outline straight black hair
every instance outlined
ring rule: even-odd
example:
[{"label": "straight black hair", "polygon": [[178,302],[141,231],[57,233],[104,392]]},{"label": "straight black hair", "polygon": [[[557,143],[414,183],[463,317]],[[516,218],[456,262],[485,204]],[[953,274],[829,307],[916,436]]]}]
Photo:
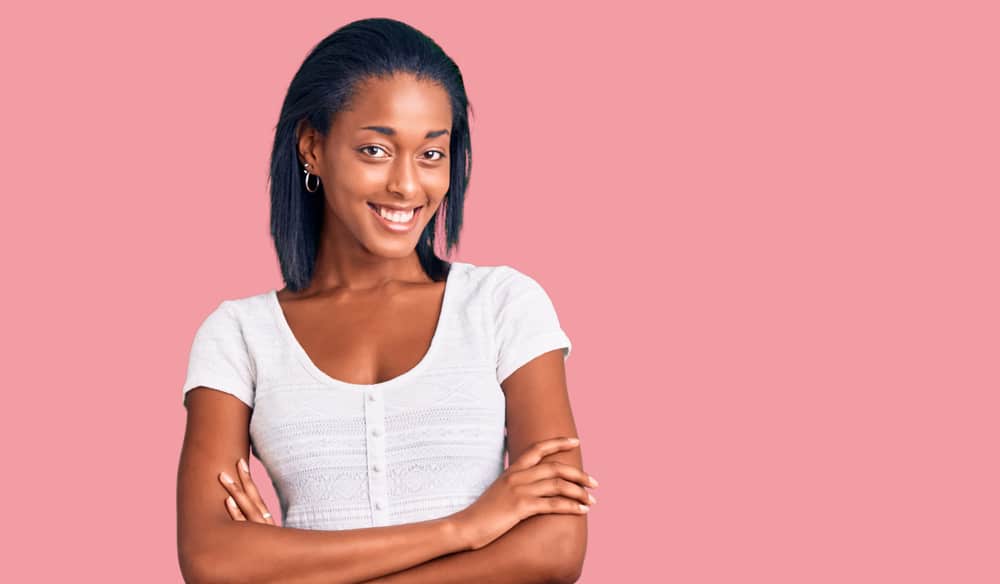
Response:
[{"label": "straight black hair", "polygon": [[324,199],[320,194],[305,191],[303,167],[298,158],[297,127],[304,119],[323,136],[327,136],[335,114],[350,106],[360,83],[373,78],[383,78],[398,73],[410,73],[421,79],[438,83],[449,95],[452,112],[452,130],[450,134],[450,186],[438,211],[430,220],[419,238],[416,251],[424,271],[435,281],[444,280],[451,263],[438,257],[435,250],[438,218],[443,213],[446,257],[457,246],[462,223],[464,203],[471,173],[471,147],[469,121],[470,107],[459,67],[432,39],[408,24],[390,18],[369,18],[352,22],[333,32],[312,49],[291,81],[281,109],[271,156],[269,181],[271,205],[270,227],[284,282],[291,291],[298,291],[308,286],[313,276],[323,223]]}]

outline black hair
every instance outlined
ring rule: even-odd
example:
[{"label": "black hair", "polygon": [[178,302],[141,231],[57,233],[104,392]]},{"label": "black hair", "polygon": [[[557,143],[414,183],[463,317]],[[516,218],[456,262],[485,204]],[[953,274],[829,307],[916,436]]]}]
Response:
[{"label": "black hair", "polygon": [[298,157],[297,128],[304,119],[323,136],[327,136],[335,114],[349,107],[361,84],[371,78],[383,78],[398,73],[410,73],[421,79],[435,82],[444,88],[449,96],[452,113],[452,129],[450,135],[450,186],[437,213],[430,220],[419,238],[416,251],[424,271],[436,282],[445,278],[451,263],[438,257],[435,251],[438,217],[443,214],[446,257],[458,243],[462,223],[464,203],[471,172],[471,147],[469,121],[470,107],[459,67],[432,39],[406,23],[388,18],[369,18],[352,22],[334,31],[311,50],[290,83],[276,127],[270,165],[271,233],[277,253],[283,279],[290,290],[297,291],[307,287],[313,276],[323,222],[324,199],[319,192],[311,193],[305,190],[303,167]]}]

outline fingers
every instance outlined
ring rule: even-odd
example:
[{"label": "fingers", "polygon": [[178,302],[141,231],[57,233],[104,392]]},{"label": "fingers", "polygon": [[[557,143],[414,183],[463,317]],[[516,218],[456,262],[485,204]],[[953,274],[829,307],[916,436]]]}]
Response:
[{"label": "fingers", "polygon": [[246,521],[247,519],[240,510],[238,506],[232,496],[228,496],[226,500],[226,507],[232,519],[239,521]]},{"label": "fingers", "polygon": [[[218,476],[220,481],[229,494],[235,501],[239,510],[247,520],[257,523],[275,524],[271,516],[265,517],[263,513],[267,513],[266,508],[262,503],[259,504],[253,500],[243,485],[243,477],[238,480],[231,477],[229,473],[223,472]],[[231,508],[227,503],[227,509]],[[256,493],[255,486],[253,491]]]},{"label": "fingers", "polygon": [[265,522],[270,524],[274,524],[273,518],[268,511],[256,486],[252,480],[247,462],[242,458],[240,458],[237,465],[239,474],[243,488],[253,503],[257,506],[260,513]]},{"label": "fingers", "polygon": [[575,499],[559,496],[543,497],[533,498],[529,504],[530,511],[534,514],[546,514],[551,513],[583,515],[589,512],[590,506],[581,503]]},{"label": "fingers", "polygon": [[544,457],[556,452],[576,448],[579,444],[579,439],[572,437],[562,437],[539,441],[534,444],[512,464],[510,464],[508,468],[515,471],[529,468],[539,463]]},{"label": "fingers", "polygon": [[543,458],[553,453],[578,447],[579,439],[562,437],[541,441],[535,444],[512,464],[508,468],[511,473],[511,484],[515,485],[530,514],[549,513],[560,513],[581,514],[586,513],[597,500],[585,487],[597,487],[598,483],[596,479],[575,466],[555,461],[542,463]]},{"label": "fingers", "polygon": [[519,473],[518,480],[527,483],[555,477],[559,477],[589,487],[598,487],[596,479],[575,466],[557,461],[552,461],[538,464]]},{"label": "fingers", "polygon": [[585,505],[595,504],[598,500],[583,487],[578,484],[562,478],[555,477],[541,480],[520,487],[524,493],[535,497],[542,497],[561,496],[570,499],[574,499],[579,503]]}]

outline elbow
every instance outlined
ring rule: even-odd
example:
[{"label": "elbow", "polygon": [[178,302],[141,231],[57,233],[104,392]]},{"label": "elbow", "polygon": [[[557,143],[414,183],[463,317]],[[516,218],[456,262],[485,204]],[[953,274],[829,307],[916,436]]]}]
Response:
[{"label": "elbow", "polygon": [[188,584],[204,584],[208,581],[204,572],[205,560],[204,546],[187,530],[180,528],[178,532],[177,548],[179,568],[184,582]]},{"label": "elbow", "polygon": [[184,582],[188,584],[208,584],[212,582],[212,574],[209,570],[211,563],[208,544],[212,541],[206,537],[207,531],[202,525],[200,532],[181,525],[178,531],[177,547],[179,568]]},{"label": "elbow", "polygon": [[250,582],[247,574],[240,574],[235,571],[238,567],[225,560],[228,554],[224,550],[214,549],[208,546],[187,546],[181,545],[179,549],[179,565],[185,584],[228,584],[234,582]]},{"label": "elbow", "polygon": [[572,584],[577,582],[582,575],[583,563],[582,557],[564,554],[561,558],[553,561],[548,572],[550,576],[547,582],[551,584]]},{"label": "elbow", "polygon": [[238,582],[250,582],[246,578],[228,569],[225,562],[219,561],[218,557],[205,554],[193,556],[181,556],[181,570],[185,584],[228,584]]},{"label": "elbow", "polygon": [[179,551],[179,565],[183,580],[187,584],[209,584],[211,581],[206,572],[205,567],[207,563],[203,557],[183,548]]},{"label": "elbow", "polygon": [[546,581],[551,584],[571,584],[577,582],[582,574],[587,542],[586,522],[581,521],[576,523],[571,528],[558,530],[553,533],[549,554],[545,560],[546,570],[548,577]]},{"label": "elbow", "polygon": [[186,584],[220,584],[224,582],[233,581],[224,576],[218,563],[209,554],[203,553],[188,552],[181,552],[179,557],[181,573]]},{"label": "elbow", "polygon": [[248,549],[246,534],[243,532],[251,523],[242,524],[229,520],[215,522],[205,521],[197,524],[187,523],[178,532],[178,555],[180,571],[186,584],[225,584],[236,583],[247,584],[259,582],[265,579],[264,575],[258,572],[258,564],[254,562],[252,553],[240,553]]}]

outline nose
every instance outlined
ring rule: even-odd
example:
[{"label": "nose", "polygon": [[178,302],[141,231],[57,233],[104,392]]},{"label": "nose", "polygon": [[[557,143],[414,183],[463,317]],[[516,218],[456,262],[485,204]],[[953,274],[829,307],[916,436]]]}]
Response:
[{"label": "nose", "polygon": [[416,198],[419,194],[420,188],[416,169],[413,162],[405,157],[400,157],[393,162],[389,181],[387,188],[390,192],[394,193],[406,199]]}]

